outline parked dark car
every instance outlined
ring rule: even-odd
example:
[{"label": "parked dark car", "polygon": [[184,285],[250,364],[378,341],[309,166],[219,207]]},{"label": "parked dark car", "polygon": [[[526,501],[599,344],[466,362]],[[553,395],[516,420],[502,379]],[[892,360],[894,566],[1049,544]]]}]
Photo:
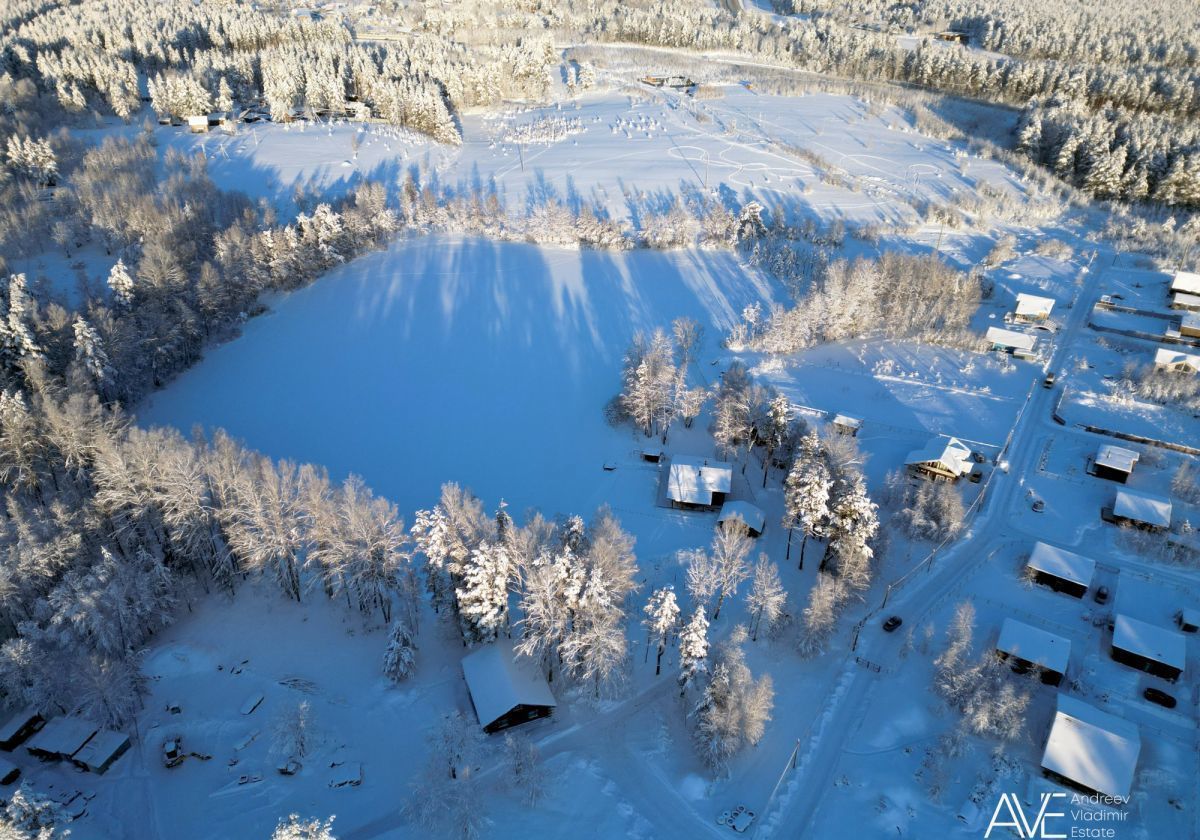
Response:
[{"label": "parked dark car", "polygon": [[1109,598],[1110,593],[1108,587],[1104,586],[1100,586],[1095,592],[1094,597],[1095,602],[1099,604],[1106,604]]},{"label": "parked dark car", "polygon": [[1143,697],[1149,701],[1169,709],[1175,708],[1177,702],[1174,697],[1159,689],[1152,687],[1144,689]]},{"label": "parked dark car", "polygon": [[893,615],[885,620],[882,626],[885,632],[893,632],[902,625],[903,621],[899,616]]},{"label": "parked dark car", "polygon": [[1032,510],[1035,512],[1043,512],[1045,508],[1045,504],[1044,500],[1040,499],[1035,499],[1032,504]]}]

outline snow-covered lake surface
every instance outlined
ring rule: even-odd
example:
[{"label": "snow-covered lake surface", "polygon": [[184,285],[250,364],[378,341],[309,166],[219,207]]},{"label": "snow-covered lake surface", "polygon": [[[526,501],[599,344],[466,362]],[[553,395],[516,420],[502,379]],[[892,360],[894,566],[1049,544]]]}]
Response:
[{"label": "snow-covered lake surface", "polygon": [[603,471],[604,463],[623,457],[638,444],[627,428],[613,429],[605,422],[604,405],[619,390],[622,356],[635,332],[669,326],[674,317],[689,316],[706,326],[706,342],[696,374],[704,376],[720,340],[746,304],[772,301],[782,293],[727,252],[636,252],[626,254],[543,248],[521,244],[432,237],[402,242],[331,273],[310,287],[274,302],[272,312],[247,324],[243,337],[212,350],[204,361],[137,410],[142,424],[220,427],[270,456],[323,464],[336,479],[355,472],[407,514],[435,503],[440,483],[458,480],[493,505],[503,497],[517,513],[532,505],[548,512],[590,512],[602,503],[621,504],[620,475]]}]

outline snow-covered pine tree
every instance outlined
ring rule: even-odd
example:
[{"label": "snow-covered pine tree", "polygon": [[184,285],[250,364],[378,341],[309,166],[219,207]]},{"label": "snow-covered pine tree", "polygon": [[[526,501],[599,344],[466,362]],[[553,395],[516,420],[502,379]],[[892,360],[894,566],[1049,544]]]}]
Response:
[{"label": "snow-covered pine tree", "polygon": [[383,674],[394,683],[399,683],[411,676],[416,667],[416,652],[417,648],[413,632],[406,619],[399,619],[392,622],[383,660]]},{"label": "snow-covered pine tree", "polygon": [[650,642],[657,647],[655,676],[661,675],[661,661],[664,653],[674,635],[678,630],[680,613],[673,587],[669,585],[653,591],[644,609],[645,617],[644,622],[648,631],[648,654]]},{"label": "snow-covered pine tree", "polygon": [[119,307],[131,307],[134,299],[134,281],[122,259],[118,259],[109,272],[107,283],[115,301]]},{"label": "snow-covered pine tree", "polygon": [[493,641],[508,627],[508,583],[511,572],[511,561],[508,550],[504,546],[489,540],[482,540],[471,552],[462,569],[461,581],[455,590],[459,614],[465,640],[471,643],[484,643]]},{"label": "snow-covered pine tree", "polygon": [[790,528],[799,527],[803,534],[799,564],[802,568],[807,539],[822,534],[830,513],[829,506],[833,483],[823,455],[820,438],[812,431],[801,440],[800,446],[785,483],[785,513],[784,526]]},{"label": "snow-covered pine tree", "polygon": [[685,695],[703,674],[708,672],[708,655],[709,645],[707,636],[708,626],[704,605],[698,605],[691,618],[679,633],[680,665],[679,683],[681,695]]}]

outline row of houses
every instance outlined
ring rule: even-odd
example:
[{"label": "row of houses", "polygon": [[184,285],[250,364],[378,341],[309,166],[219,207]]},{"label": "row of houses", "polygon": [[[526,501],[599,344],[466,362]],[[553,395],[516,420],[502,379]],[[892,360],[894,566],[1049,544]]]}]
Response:
[{"label": "row of houses", "polygon": [[31,706],[13,714],[0,728],[0,749],[11,751],[24,743],[29,754],[45,761],[59,760],[71,762],[82,770],[102,774],[130,748],[130,739],[123,733],[105,729],[83,718],[62,716],[47,720]]}]

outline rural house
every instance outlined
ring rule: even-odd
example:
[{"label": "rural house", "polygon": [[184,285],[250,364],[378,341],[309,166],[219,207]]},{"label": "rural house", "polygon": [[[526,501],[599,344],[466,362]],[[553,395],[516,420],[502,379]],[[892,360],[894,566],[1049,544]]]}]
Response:
[{"label": "rural house", "polygon": [[935,480],[942,479],[953,481],[971,472],[973,464],[972,451],[965,443],[952,437],[947,439],[937,439],[924,449],[912,452],[907,456],[906,465],[912,473]]},{"label": "rural house", "polygon": [[1046,586],[1056,591],[1081,599],[1091,586],[1095,571],[1095,560],[1040,541],[1036,542],[1025,567],[1027,575],[1036,583]]},{"label": "rural house", "polygon": [[996,646],[996,653],[1000,659],[1009,663],[1015,671],[1023,673],[1036,669],[1043,684],[1058,686],[1066,673],[1069,660],[1071,644],[1069,640],[1028,624],[1005,617]]},{"label": "rural house", "polygon": [[1090,474],[1100,478],[1126,483],[1139,457],[1138,453],[1121,447],[1106,444],[1101,446],[1089,470]]},{"label": "rural house", "polygon": [[1016,298],[1016,305],[1013,315],[1014,320],[1024,322],[1038,322],[1045,321],[1049,316],[1055,302],[1054,299],[1023,293],[1019,293]]},{"label": "rural house", "polygon": [[666,497],[672,507],[691,509],[715,509],[722,505],[731,488],[733,467],[730,463],[710,460],[706,458],[687,456],[676,456],[671,459],[667,474]]},{"label": "rural house", "polygon": [[499,640],[474,651],[463,658],[461,665],[476,716],[483,730],[489,734],[552,714],[557,703],[546,680],[531,661],[517,661],[511,645],[507,640]]},{"label": "rural house", "polygon": [[1110,654],[1115,661],[1173,682],[1183,673],[1186,659],[1186,637],[1180,633],[1119,613],[1114,620]]},{"label": "rural house", "polygon": [[1158,348],[1155,355],[1154,363],[1155,369],[1183,373],[1196,374],[1200,369],[1200,355],[1164,348]]},{"label": "rural house", "polygon": [[1041,764],[1045,776],[1087,793],[1111,797],[1127,797],[1131,790],[1141,746],[1139,733],[1136,725],[1067,695],[1058,694],[1057,709],[1046,744]]},{"label": "rural house", "polygon": [[1118,489],[1112,508],[1102,508],[1101,515],[1105,520],[1124,525],[1128,525],[1154,531],[1166,530],[1170,527],[1172,514],[1172,504],[1169,500],[1153,495],[1125,489]]}]

